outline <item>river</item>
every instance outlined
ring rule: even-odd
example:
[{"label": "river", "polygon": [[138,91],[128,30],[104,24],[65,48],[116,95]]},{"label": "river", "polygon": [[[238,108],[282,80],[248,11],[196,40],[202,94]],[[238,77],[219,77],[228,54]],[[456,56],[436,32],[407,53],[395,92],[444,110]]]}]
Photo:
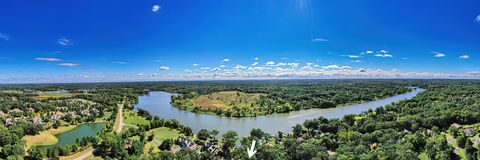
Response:
[{"label": "river", "polygon": [[285,133],[290,132],[295,124],[302,124],[305,120],[317,118],[321,116],[328,118],[340,118],[347,114],[359,114],[368,109],[373,109],[398,101],[412,98],[425,89],[415,88],[413,91],[379,100],[357,104],[352,104],[334,108],[322,109],[317,108],[313,109],[303,110],[286,113],[268,115],[264,116],[236,118],[237,117],[225,117],[195,113],[183,110],[173,107],[170,103],[172,93],[157,91],[151,91],[149,94],[139,97],[139,103],[134,107],[144,109],[155,115],[165,119],[177,119],[180,123],[191,127],[193,131],[197,132],[202,129],[206,129],[211,130],[215,129],[223,133],[229,130],[236,131],[241,136],[247,136],[252,128],[259,128],[266,132],[274,135],[281,131]]}]

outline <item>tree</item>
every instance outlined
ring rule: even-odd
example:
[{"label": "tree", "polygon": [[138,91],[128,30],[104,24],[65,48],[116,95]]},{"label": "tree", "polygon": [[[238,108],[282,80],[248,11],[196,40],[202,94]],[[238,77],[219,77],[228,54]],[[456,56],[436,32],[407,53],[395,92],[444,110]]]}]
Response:
[{"label": "tree", "polygon": [[201,130],[197,133],[197,138],[201,140],[205,140],[204,141],[208,139],[210,136],[210,132],[207,131],[209,130],[203,129]]},{"label": "tree", "polygon": [[144,145],[143,141],[133,140],[131,148],[131,155],[141,156],[139,155],[143,154],[144,146]]},{"label": "tree", "polygon": [[466,136],[462,134],[463,135],[458,136],[456,140],[456,142],[458,146],[463,148],[463,146],[464,148],[466,144],[468,139],[467,138]]},{"label": "tree", "polygon": [[170,150],[173,144],[173,140],[171,139],[167,139],[163,141],[159,147],[159,149],[163,151],[164,150],[168,150],[166,151]]},{"label": "tree", "polygon": [[175,154],[169,151],[161,151],[157,153],[152,153],[154,154],[150,155],[148,159],[151,160],[175,160]]},{"label": "tree", "polygon": [[262,146],[258,148],[258,153],[256,154],[255,155],[257,159],[274,160],[282,160],[287,159],[286,153],[281,146],[277,145],[271,146],[262,145]]},{"label": "tree", "polygon": [[11,156],[19,157],[23,157],[25,153],[24,147],[23,143],[18,143],[20,144],[14,144],[12,145],[10,144],[3,146],[2,151],[4,155],[4,157]]},{"label": "tree", "polygon": [[304,142],[297,147],[295,159],[308,160],[312,159],[316,157],[322,160],[327,160],[328,158],[328,156],[327,151],[325,147],[316,145],[308,142]]},{"label": "tree", "polygon": [[255,128],[250,131],[250,136],[255,139],[261,139],[264,135],[265,134],[261,129],[257,128],[259,129],[256,129]]},{"label": "tree", "polygon": [[200,160],[200,153],[199,155],[196,151],[189,149],[191,148],[183,148],[175,154],[177,159],[178,160]]},{"label": "tree", "polygon": [[301,137],[303,128],[302,125],[298,124],[297,123],[294,127],[293,125],[293,132],[292,130],[294,137]]},{"label": "tree", "polygon": [[46,151],[42,149],[40,149],[37,147],[33,147],[28,150],[28,158],[32,160],[40,160],[44,158],[46,158]]},{"label": "tree", "polygon": [[478,149],[474,148],[471,141],[467,139],[467,143],[466,141],[464,149],[465,149],[465,154],[468,160],[475,160],[477,156],[476,154],[477,150]]}]

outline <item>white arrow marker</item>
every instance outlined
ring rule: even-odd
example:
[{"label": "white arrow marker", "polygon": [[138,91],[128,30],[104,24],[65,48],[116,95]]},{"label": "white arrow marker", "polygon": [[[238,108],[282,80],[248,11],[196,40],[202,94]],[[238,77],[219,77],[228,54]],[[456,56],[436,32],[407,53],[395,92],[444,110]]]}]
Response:
[{"label": "white arrow marker", "polygon": [[253,140],[252,143],[252,145],[250,149],[247,148],[248,156],[250,159],[257,151],[255,149],[255,142],[257,141]]}]

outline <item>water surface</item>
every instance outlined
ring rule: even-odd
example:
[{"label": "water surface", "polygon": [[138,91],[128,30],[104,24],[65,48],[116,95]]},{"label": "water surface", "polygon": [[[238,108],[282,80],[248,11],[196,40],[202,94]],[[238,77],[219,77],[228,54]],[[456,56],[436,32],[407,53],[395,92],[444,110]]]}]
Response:
[{"label": "water surface", "polygon": [[148,95],[140,96],[139,102],[134,108],[141,108],[146,110],[153,114],[165,119],[176,119],[181,123],[190,127],[196,132],[202,129],[206,129],[210,130],[215,129],[223,133],[229,130],[234,130],[241,136],[247,136],[252,128],[259,128],[271,134],[276,134],[280,131],[285,132],[290,132],[295,124],[302,124],[305,120],[317,118],[321,116],[328,118],[340,118],[347,114],[359,114],[363,111],[370,109],[374,109],[400,100],[409,99],[413,97],[423,90],[416,88],[413,91],[383,99],[364,103],[347,105],[335,108],[319,109],[318,108],[270,115],[254,117],[245,117],[241,118],[231,117],[225,117],[195,113],[183,110],[173,107],[170,103],[172,93],[156,91],[151,91]]},{"label": "water surface", "polygon": [[47,149],[47,148],[59,146],[59,147],[75,143],[77,138],[80,140],[85,137],[90,137],[94,136],[98,133],[104,128],[106,124],[104,123],[84,123],[79,125],[75,128],[69,131],[62,133],[56,135],[59,141],[58,143],[54,145],[42,146],[41,148]]}]

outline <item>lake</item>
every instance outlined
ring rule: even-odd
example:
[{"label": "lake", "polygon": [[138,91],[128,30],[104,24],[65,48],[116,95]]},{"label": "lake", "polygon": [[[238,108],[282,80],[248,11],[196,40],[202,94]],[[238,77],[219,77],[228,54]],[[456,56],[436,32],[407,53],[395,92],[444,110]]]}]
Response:
[{"label": "lake", "polygon": [[254,117],[244,117],[240,118],[234,117],[224,117],[220,116],[195,113],[183,110],[173,107],[170,103],[172,93],[157,91],[151,91],[149,94],[139,97],[139,103],[134,107],[144,109],[155,115],[165,119],[175,119],[183,124],[191,127],[193,131],[197,132],[202,129],[206,129],[210,130],[215,129],[223,133],[229,130],[236,131],[241,136],[247,136],[252,128],[259,128],[266,132],[274,135],[281,131],[285,133],[290,132],[295,124],[302,124],[305,120],[317,118],[321,116],[328,118],[340,118],[347,114],[359,114],[368,109],[373,109],[398,101],[412,98],[425,89],[415,88],[413,91],[379,100],[364,103],[341,106],[335,108],[321,109],[317,108],[313,109],[304,110]]},{"label": "lake", "polygon": [[52,147],[63,146],[75,143],[77,138],[80,140],[85,137],[89,137],[94,136],[102,130],[106,125],[105,123],[84,123],[79,125],[75,128],[69,131],[62,133],[56,135],[59,141],[58,143],[54,145],[43,146],[40,148],[46,149]]}]

